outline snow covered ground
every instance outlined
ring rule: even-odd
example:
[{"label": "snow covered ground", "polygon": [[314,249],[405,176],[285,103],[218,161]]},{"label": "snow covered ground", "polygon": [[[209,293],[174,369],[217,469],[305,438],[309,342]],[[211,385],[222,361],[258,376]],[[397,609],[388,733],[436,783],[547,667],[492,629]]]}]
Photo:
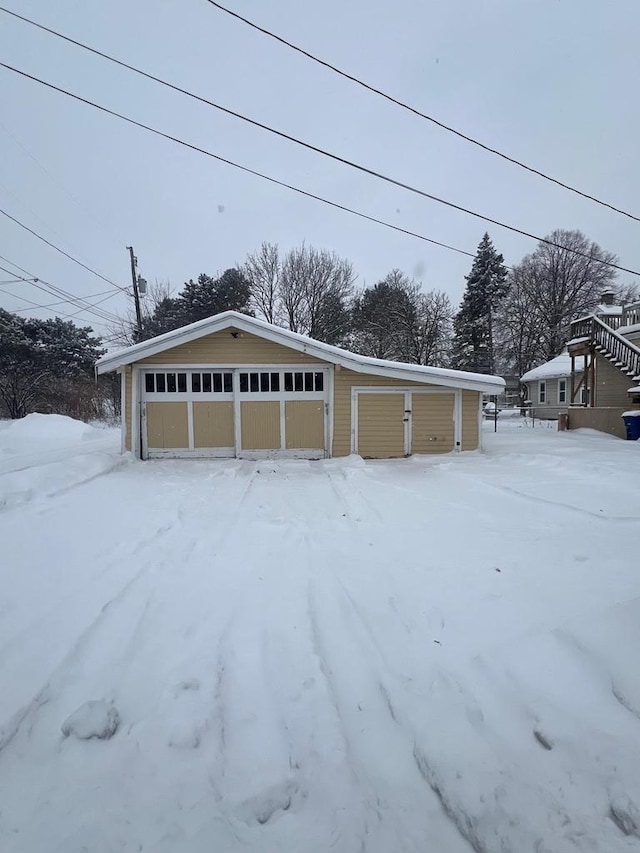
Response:
[{"label": "snow covered ground", "polygon": [[119,434],[43,417],[0,427],[0,543],[0,849],[5,853],[212,853],[326,853],[470,853],[554,853],[640,851],[640,445],[593,432],[562,433],[515,419],[485,424],[486,453],[388,462],[138,462],[118,457]]}]

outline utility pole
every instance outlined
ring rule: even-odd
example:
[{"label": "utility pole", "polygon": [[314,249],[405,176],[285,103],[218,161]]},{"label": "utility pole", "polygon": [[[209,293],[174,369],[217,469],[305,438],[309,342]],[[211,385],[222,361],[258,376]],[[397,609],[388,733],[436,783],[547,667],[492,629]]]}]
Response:
[{"label": "utility pole", "polygon": [[140,338],[143,330],[142,325],[142,318],[138,286],[137,265],[137,259],[134,254],[134,250],[131,246],[126,248],[128,249],[130,256],[131,270],[136,317],[137,329]]}]

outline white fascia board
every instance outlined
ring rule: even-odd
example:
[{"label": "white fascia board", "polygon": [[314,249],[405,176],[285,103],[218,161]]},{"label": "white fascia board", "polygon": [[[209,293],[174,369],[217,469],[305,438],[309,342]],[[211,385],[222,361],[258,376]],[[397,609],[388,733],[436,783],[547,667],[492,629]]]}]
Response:
[{"label": "white fascia board", "polygon": [[506,382],[500,377],[466,373],[462,371],[449,371],[440,368],[416,367],[371,359],[319,342],[235,312],[226,312],[214,318],[209,318],[138,344],[104,357],[97,362],[97,369],[99,374],[111,371],[122,365],[136,362],[174,347],[180,346],[204,336],[231,328],[253,334],[280,345],[363,374],[387,376],[392,378],[493,393],[503,390]]}]

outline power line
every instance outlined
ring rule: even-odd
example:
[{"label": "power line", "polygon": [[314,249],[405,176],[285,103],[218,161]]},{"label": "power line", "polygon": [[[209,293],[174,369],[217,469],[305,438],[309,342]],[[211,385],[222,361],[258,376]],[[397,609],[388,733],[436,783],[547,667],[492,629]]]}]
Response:
[{"label": "power line", "polygon": [[426,120],[446,131],[504,160],[563,188],[573,193],[631,219],[640,222],[639,217],[599,198],[576,188],[490,146],[446,124],[432,116],[402,101],[311,53],[269,30],[258,25],[234,11],[213,0],[205,0],[211,5],[245,24],[348,80],[421,118]]},{"label": "power line", "polygon": [[[81,312],[92,314],[102,321],[113,322],[119,322],[119,318],[115,315],[96,307],[83,297],[78,297],[44,279],[33,277],[29,279],[20,277],[21,280],[46,293],[50,296],[62,296],[64,302],[71,304],[75,307],[79,308]],[[23,268],[6,258],[0,255],[1,259],[25,273],[29,276],[34,276],[31,272]],[[5,267],[0,265],[0,270],[10,274],[16,274],[9,270]],[[114,290],[112,295],[116,295]],[[99,304],[105,300],[100,300]],[[94,296],[101,295],[96,293]]]},{"label": "power line", "polygon": [[[33,307],[40,310],[49,309],[57,305],[64,304],[68,304],[68,299],[60,302],[43,305],[28,299],[24,296],[7,291],[7,295],[24,302]],[[60,312],[55,312],[58,317],[72,320],[77,318],[78,314],[83,313],[84,309],[81,310],[72,314],[68,314]],[[17,314],[33,310],[30,308],[20,308],[10,311],[9,313]],[[99,300],[98,304],[101,302],[107,300]]]},{"label": "power line", "polygon": [[[59,296],[63,297],[63,301],[71,304],[97,316],[101,319],[112,322],[120,320],[116,315],[101,309],[95,310],[93,304],[87,300],[103,294],[92,294],[87,297],[77,296],[62,288],[42,278],[33,276],[33,273],[21,267],[14,262],[0,255],[0,258],[25,274],[31,278],[20,277],[20,280],[50,295]],[[0,265],[0,270],[11,274],[18,275],[4,266]],[[112,290],[111,297],[117,294],[118,290]]]},{"label": "power line", "polygon": [[4,67],[43,85],[140,128],[236,168],[277,185],[330,206],[401,233],[468,257],[475,257],[474,253],[450,245],[361,212],[294,186],[227,159],[180,139],[172,136],[114,111],[20,71],[9,66]]},{"label": "power line", "polygon": [[119,290],[126,292],[126,288],[122,287],[76,258],[65,251],[58,246],[41,235],[1,208],[0,213],[31,234],[64,256],[100,279],[112,285]]},{"label": "power line", "polygon": [[[64,299],[43,305],[38,303],[30,302],[34,307],[37,303],[37,307],[41,309],[50,309],[57,306],[69,304],[69,299]],[[91,304],[95,307],[107,301],[114,295],[113,292],[109,291],[109,295],[102,298]],[[14,293],[10,291],[5,291],[7,295],[27,301],[25,297]],[[18,313],[29,309],[16,309],[14,313]],[[94,296],[100,296],[104,294],[94,294]]]},{"label": "power line", "polygon": [[[640,272],[593,256],[589,254],[507,224],[439,197],[307,143],[301,141],[245,117],[239,116],[247,121],[359,171],[410,192],[523,236],[616,270],[640,276]],[[20,76],[38,83],[50,89],[152,133],[275,184],[363,217],[400,231],[405,230],[365,215],[271,177],[192,144],[89,100],[5,63],[0,61],[0,66]],[[442,245],[428,238],[422,237],[425,241]],[[463,254],[472,255],[459,249],[452,249]],[[225,112],[232,112],[224,108]]]}]

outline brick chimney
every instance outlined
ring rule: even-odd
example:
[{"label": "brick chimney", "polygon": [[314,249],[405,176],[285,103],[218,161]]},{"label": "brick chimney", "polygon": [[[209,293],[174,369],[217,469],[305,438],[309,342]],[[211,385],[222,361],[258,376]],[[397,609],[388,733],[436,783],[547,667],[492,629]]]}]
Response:
[{"label": "brick chimney", "polygon": [[608,290],[601,293],[600,298],[600,304],[608,306],[613,306],[615,303],[615,294],[612,290]]}]

